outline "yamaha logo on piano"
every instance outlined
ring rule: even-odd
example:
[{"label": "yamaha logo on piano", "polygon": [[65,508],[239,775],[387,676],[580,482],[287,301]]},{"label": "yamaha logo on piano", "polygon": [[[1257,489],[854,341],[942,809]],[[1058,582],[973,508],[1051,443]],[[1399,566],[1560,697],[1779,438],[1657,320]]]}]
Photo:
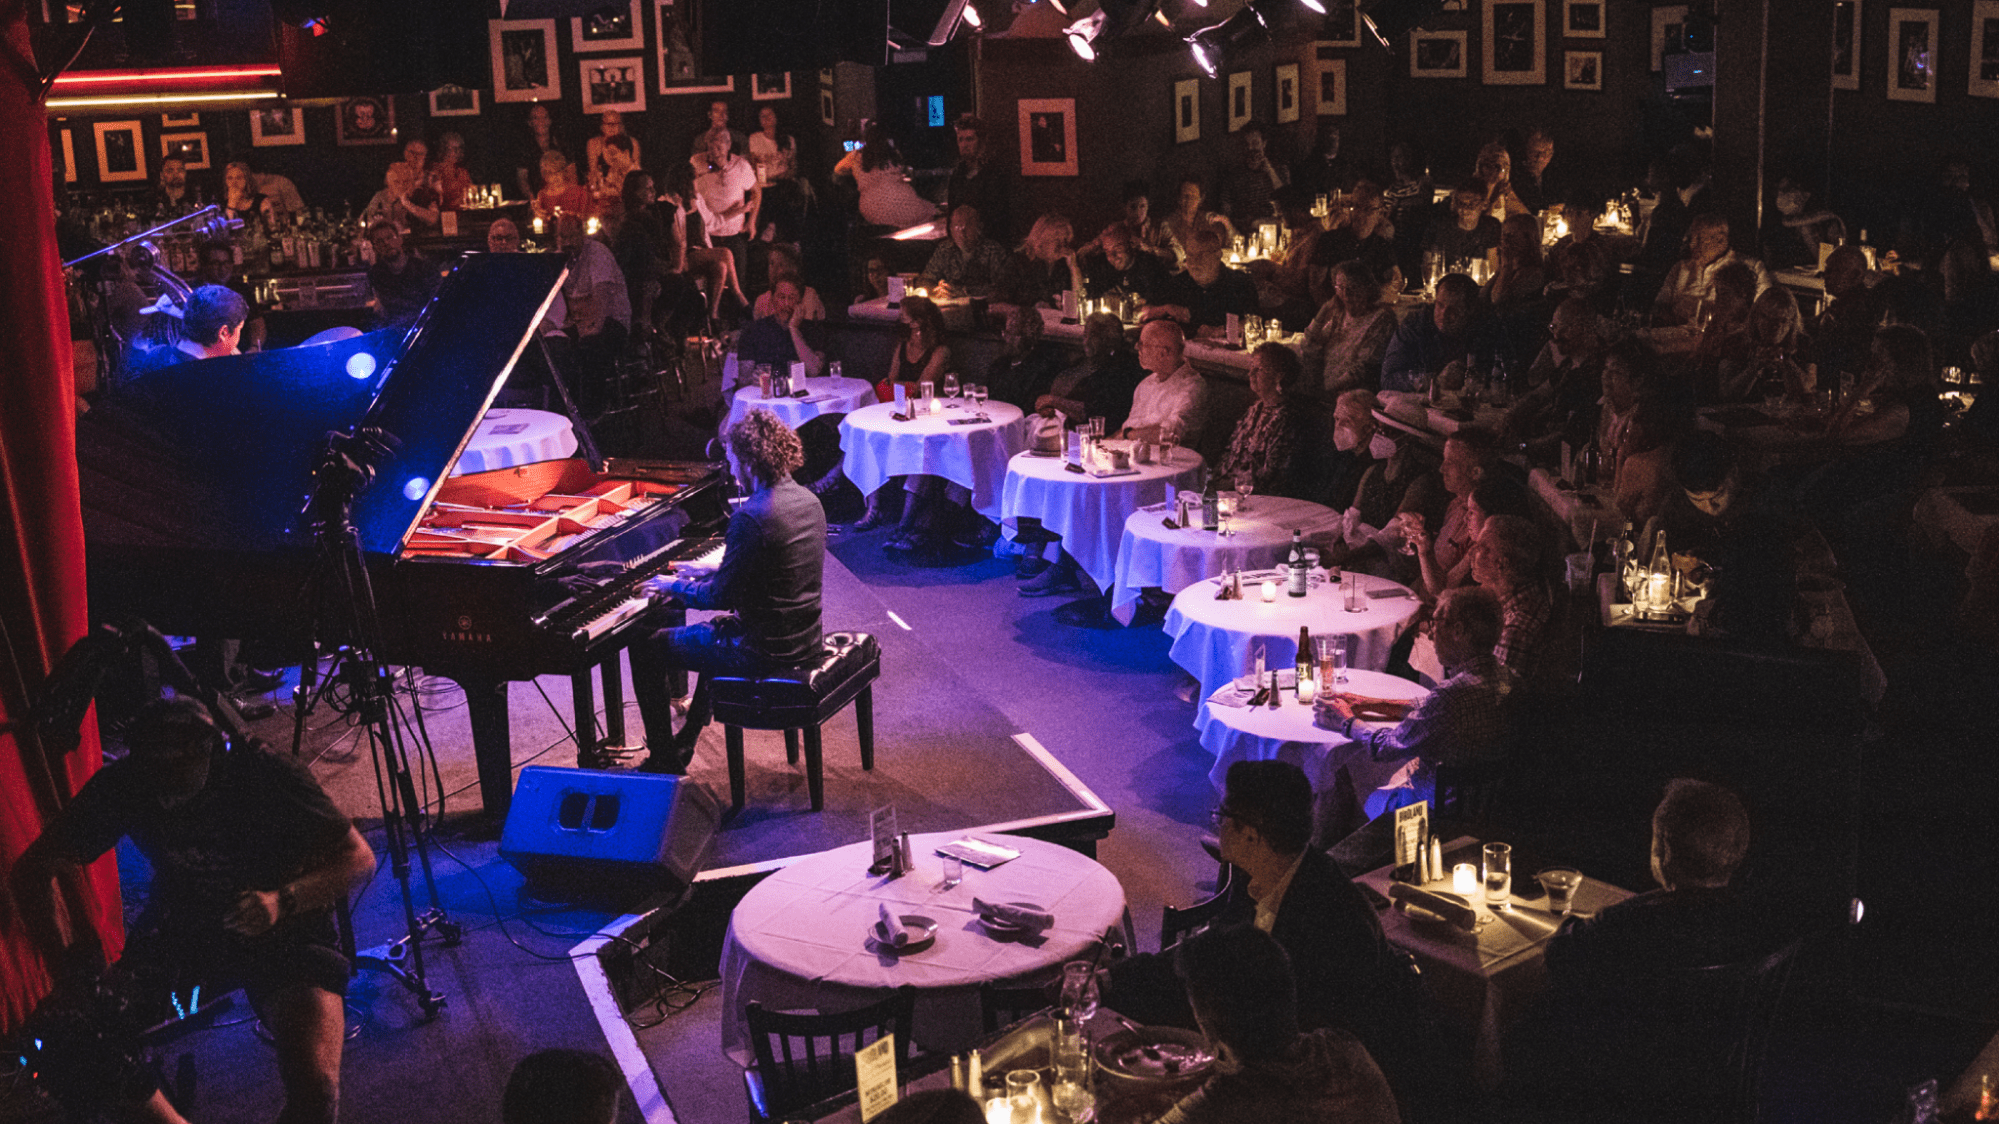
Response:
[{"label": "yamaha logo on piano", "polygon": [[461,615],[456,619],[457,631],[449,630],[442,631],[442,638],[448,642],[471,643],[492,643],[493,638],[492,634],[472,631],[472,617]]}]

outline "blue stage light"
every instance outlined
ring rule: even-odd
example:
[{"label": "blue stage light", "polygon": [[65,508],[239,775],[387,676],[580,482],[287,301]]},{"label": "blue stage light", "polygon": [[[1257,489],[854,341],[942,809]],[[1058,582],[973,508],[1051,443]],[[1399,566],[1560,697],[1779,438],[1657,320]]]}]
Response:
[{"label": "blue stage light", "polygon": [[421,501],[430,488],[430,483],[426,478],[415,477],[407,481],[402,490],[405,497],[412,501]]},{"label": "blue stage light", "polygon": [[347,360],[345,369],[348,375],[357,380],[365,380],[374,374],[377,368],[375,357],[371,354],[364,352],[357,352]]}]

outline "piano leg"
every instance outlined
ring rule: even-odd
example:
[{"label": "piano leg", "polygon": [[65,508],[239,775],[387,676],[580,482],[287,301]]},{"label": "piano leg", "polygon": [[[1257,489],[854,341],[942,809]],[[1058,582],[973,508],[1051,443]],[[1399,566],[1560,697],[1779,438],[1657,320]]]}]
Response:
[{"label": "piano leg", "polygon": [[625,742],[625,723],[622,675],[622,655],[614,651],[600,667],[603,697],[605,702],[605,736],[604,741],[607,746],[622,746]]},{"label": "piano leg", "polygon": [[512,790],[512,765],[507,681],[481,678],[458,678],[466,694],[469,721],[471,726],[480,792],[485,811],[496,823],[503,824],[508,814]]},{"label": "piano leg", "polygon": [[586,668],[572,674],[572,693],[578,763],[581,768],[598,768],[600,745],[597,739],[595,721],[595,699],[590,670]]}]

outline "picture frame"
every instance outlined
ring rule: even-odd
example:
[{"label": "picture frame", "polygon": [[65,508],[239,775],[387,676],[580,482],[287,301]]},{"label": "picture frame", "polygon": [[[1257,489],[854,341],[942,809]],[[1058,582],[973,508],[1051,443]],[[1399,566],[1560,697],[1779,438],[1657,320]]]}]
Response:
[{"label": "picture frame", "polygon": [[792,95],[791,73],[787,72],[769,74],[751,74],[750,79],[751,98],[753,101],[788,100]]},{"label": "picture frame", "polygon": [[1467,77],[1468,32],[1463,30],[1441,31],[1412,30],[1409,35],[1410,53],[1410,78],[1463,78]]},{"label": "picture frame", "polygon": [[1687,5],[1680,4],[1654,7],[1651,11],[1650,63],[1652,72],[1657,73],[1662,70],[1665,45],[1669,40],[1683,37],[1688,12]]},{"label": "picture frame", "polygon": [[1860,86],[1862,31],[1862,0],[1833,0],[1833,36],[1831,66],[1831,89],[1858,90]]},{"label": "picture frame", "polygon": [[388,96],[364,96],[341,100],[336,107],[336,142],[341,146],[390,145],[395,143],[397,136],[393,98]]},{"label": "picture frame", "polygon": [[481,112],[480,91],[454,85],[446,85],[428,93],[429,115],[434,118],[478,116]]},{"label": "picture frame", "polygon": [[820,113],[821,123],[830,127],[836,122],[834,92],[831,87],[821,87],[819,94]]},{"label": "picture frame", "polygon": [[74,135],[72,130],[60,130],[60,157],[63,167],[63,182],[75,184],[78,180],[78,172],[75,155]]},{"label": "picture frame", "polygon": [[700,5],[686,0],[655,0],[655,50],[660,94],[697,94],[731,92],[736,88],[734,76],[705,76],[696,47],[700,42]]},{"label": "picture frame", "polygon": [[494,85],[493,96],[496,103],[549,101],[561,99],[561,76],[558,68],[556,27],[553,19],[534,20],[489,20],[490,62]]},{"label": "picture frame", "polygon": [[1362,28],[1356,4],[1351,0],[1333,0],[1327,5],[1326,13],[1321,22],[1321,32],[1316,42],[1338,48],[1359,48],[1362,44]]},{"label": "picture frame", "polygon": [[1190,78],[1176,81],[1172,84],[1175,128],[1174,138],[1176,143],[1199,142],[1201,134],[1200,96],[1201,86],[1199,79]]},{"label": "picture frame", "polygon": [[1020,99],[1017,105],[1022,176],[1077,176],[1079,170],[1075,100],[1071,99]]},{"label": "picture frame", "polygon": [[1546,7],[1542,0],[1486,0],[1482,8],[1483,18],[1482,50],[1483,60],[1483,84],[1488,85],[1546,85]]},{"label": "picture frame", "polygon": [[1937,52],[1939,44],[1939,11],[1934,9],[1892,8],[1889,12],[1887,97],[1891,100],[1935,103],[1938,83]]},{"label": "picture frame", "polygon": [[1229,73],[1227,81],[1227,133],[1237,132],[1253,118],[1253,83],[1252,72],[1246,70]]},{"label": "picture frame", "polygon": [[572,52],[576,53],[643,50],[645,46],[644,26],[642,22],[640,0],[627,0],[626,6],[608,2],[598,11],[588,16],[570,18]]},{"label": "picture frame", "polygon": [[254,147],[266,147],[303,145],[306,140],[303,109],[295,107],[269,107],[249,110],[252,143]]},{"label": "picture frame", "polygon": [[98,121],[93,123],[98,179],[101,183],[146,182],[150,178],[143,141],[142,121],[134,120]]},{"label": "picture frame", "polygon": [[1590,91],[1599,92],[1603,90],[1603,51],[1564,51],[1563,88],[1567,90]]},{"label": "picture frame", "polygon": [[1343,116],[1347,114],[1347,60],[1343,57],[1327,57],[1322,54],[1316,62],[1314,85],[1314,116]]},{"label": "picture frame", "polygon": [[201,126],[200,116],[198,112],[181,115],[169,114],[163,114],[161,124],[163,129],[180,128],[192,128]]},{"label": "picture frame", "polygon": [[1274,118],[1278,124],[1294,123],[1301,118],[1300,93],[1300,66],[1294,63],[1276,66],[1274,70],[1273,83],[1275,105]]},{"label": "picture frame", "polygon": [[1564,0],[1563,36],[1569,38],[1605,38],[1606,5],[1604,0]]},{"label": "picture frame", "polygon": [[1972,34],[1968,86],[1968,93],[1975,97],[1999,98],[1999,0],[1974,0],[1972,8]]},{"label": "picture frame", "polygon": [[643,55],[619,57],[590,56],[576,59],[578,78],[582,99],[582,110],[587,116],[615,110],[620,113],[643,112],[646,106],[646,89]]},{"label": "picture frame", "polygon": [[161,160],[179,157],[188,171],[205,171],[211,168],[208,137],[206,132],[163,133],[160,138]]}]

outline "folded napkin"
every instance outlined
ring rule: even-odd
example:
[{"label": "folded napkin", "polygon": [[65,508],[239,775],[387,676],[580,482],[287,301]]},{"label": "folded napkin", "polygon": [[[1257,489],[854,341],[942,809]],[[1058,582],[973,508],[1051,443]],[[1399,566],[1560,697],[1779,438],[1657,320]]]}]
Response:
[{"label": "folded napkin", "polygon": [[1026,909],[1018,905],[1003,903],[989,903],[975,896],[974,901],[975,910],[980,916],[997,921],[1005,925],[1020,927],[1038,934],[1052,927],[1054,920],[1052,913]]},{"label": "folded napkin", "polygon": [[1392,883],[1389,889],[1389,898],[1425,910],[1466,931],[1476,929],[1478,913],[1461,898],[1453,894],[1437,893],[1400,883]]},{"label": "folded napkin", "polygon": [[879,921],[876,928],[876,936],[884,944],[899,948],[908,943],[909,935],[902,923],[890,910],[887,905],[878,903]]},{"label": "folded napkin", "polygon": [[1247,706],[1256,693],[1254,688],[1247,689],[1239,688],[1232,683],[1211,695],[1209,702],[1216,705],[1233,708],[1241,708]]}]

